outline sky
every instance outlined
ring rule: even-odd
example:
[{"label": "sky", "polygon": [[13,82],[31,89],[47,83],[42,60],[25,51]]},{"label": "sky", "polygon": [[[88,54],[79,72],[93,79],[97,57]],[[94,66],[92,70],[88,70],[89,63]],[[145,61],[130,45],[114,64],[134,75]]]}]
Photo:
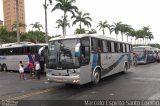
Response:
[{"label": "sky", "polygon": [[[152,29],[150,29],[154,36],[154,39],[150,42],[153,43],[160,43],[160,17],[159,12],[160,8],[159,3],[160,5],[159,0],[76,0],[76,3],[73,3],[84,13],[90,13],[90,17],[92,18],[92,22],[91,23],[93,28],[97,30],[98,34],[102,34],[102,31],[99,31],[99,28],[96,28],[99,22],[99,21],[103,21],[107,20],[109,24],[113,24],[113,22],[120,22],[120,21],[125,24],[131,25],[134,29],[140,29],[144,26],[148,26]],[[40,22],[41,25],[45,28],[44,9],[42,5],[44,2],[44,0],[25,0],[25,13],[26,19],[27,31],[33,29],[29,25],[36,22]],[[59,10],[57,10],[53,12],[51,12],[51,10],[57,2],[54,0],[52,5],[48,7],[48,29],[49,35],[51,35],[62,34],[62,30],[57,28],[56,20],[60,19],[63,14],[63,12]],[[73,34],[78,25],[74,26],[72,26],[72,21],[70,17],[71,13],[68,13],[68,17],[70,24],[71,22],[70,28],[67,27],[67,34]],[[3,20],[3,9],[2,0],[0,0],[0,20]],[[115,34],[109,35],[109,32],[106,28],[105,33],[106,31],[106,36],[109,36],[115,38]],[[121,40],[120,36],[118,40]],[[85,28],[87,29],[86,25]],[[42,31],[44,31],[44,28],[43,29]]]}]

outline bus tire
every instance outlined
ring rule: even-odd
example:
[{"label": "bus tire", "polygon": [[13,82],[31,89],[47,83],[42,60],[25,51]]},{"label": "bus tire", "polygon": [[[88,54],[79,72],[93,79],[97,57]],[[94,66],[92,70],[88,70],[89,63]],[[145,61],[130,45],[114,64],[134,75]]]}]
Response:
[{"label": "bus tire", "polygon": [[0,71],[2,71],[2,65],[0,63]]},{"label": "bus tire", "polygon": [[7,66],[8,65],[4,64],[2,66],[2,71],[6,72],[7,70]]},{"label": "bus tire", "polygon": [[99,83],[100,79],[101,79],[100,72],[98,69],[96,69],[93,75],[93,83],[94,85]]},{"label": "bus tire", "polygon": [[127,64],[126,62],[123,69],[123,73],[127,73],[127,68],[128,70]]}]

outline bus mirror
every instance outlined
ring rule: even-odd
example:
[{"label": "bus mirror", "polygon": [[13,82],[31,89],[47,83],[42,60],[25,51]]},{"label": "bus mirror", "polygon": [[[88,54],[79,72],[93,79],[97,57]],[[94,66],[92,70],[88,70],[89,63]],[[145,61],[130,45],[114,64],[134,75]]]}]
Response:
[{"label": "bus mirror", "polygon": [[80,43],[77,43],[75,47],[75,57],[80,57]]}]

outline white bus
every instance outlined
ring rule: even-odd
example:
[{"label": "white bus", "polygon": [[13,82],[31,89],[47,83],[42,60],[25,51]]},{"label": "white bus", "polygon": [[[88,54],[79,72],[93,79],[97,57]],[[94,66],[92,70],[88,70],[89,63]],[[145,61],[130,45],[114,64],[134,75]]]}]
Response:
[{"label": "white bus", "polygon": [[34,61],[36,52],[37,54],[38,52],[38,50],[46,44],[36,44],[29,42],[20,42],[19,44],[17,43],[10,43],[1,45],[0,50],[0,71],[5,71],[9,70],[18,71],[19,65],[18,67],[19,61],[22,61],[25,67],[27,66],[29,61],[35,62]]},{"label": "white bus", "polygon": [[132,46],[131,44],[117,41],[111,38],[106,37],[101,35],[91,35],[87,34],[85,35],[73,35],[62,37],[54,38],[49,41],[48,52],[48,61],[46,65],[47,74],[46,74],[49,81],[74,84],[79,84],[81,85],[90,82],[94,82],[92,83],[97,84],[100,80],[100,79],[113,74],[120,72],[126,72],[130,67],[132,60],[131,54]]},{"label": "white bus", "polygon": [[134,58],[135,56],[136,59],[136,64],[145,64],[149,63],[157,61],[156,60],[156,53],[154,51],[155,49],[153,47],[149,46],[137,46],[133,47]]}]

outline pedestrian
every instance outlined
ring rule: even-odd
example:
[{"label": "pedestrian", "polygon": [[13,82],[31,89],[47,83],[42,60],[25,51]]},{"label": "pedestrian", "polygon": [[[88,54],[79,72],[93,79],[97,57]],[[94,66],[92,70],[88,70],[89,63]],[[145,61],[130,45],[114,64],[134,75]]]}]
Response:
[{"label": "pedestrian", "polygon": [[36,61],[35,63],[35,67],[36,75],[37,79],[40,79],[40,73],[41,69],[40,66],[39,61]]},{"label": "pedestrian", "polygon": [[19,67],[20,79],[22,78],[24,80],[25,79],[24,76],[24,66],[21,60],[19,63]]},{"label": "pedestrian", "polygon": [[30,78],[33,78],[34,72],[34,67],[32,62],[30,61],[29,60],[28,66],[30,73]]}]

